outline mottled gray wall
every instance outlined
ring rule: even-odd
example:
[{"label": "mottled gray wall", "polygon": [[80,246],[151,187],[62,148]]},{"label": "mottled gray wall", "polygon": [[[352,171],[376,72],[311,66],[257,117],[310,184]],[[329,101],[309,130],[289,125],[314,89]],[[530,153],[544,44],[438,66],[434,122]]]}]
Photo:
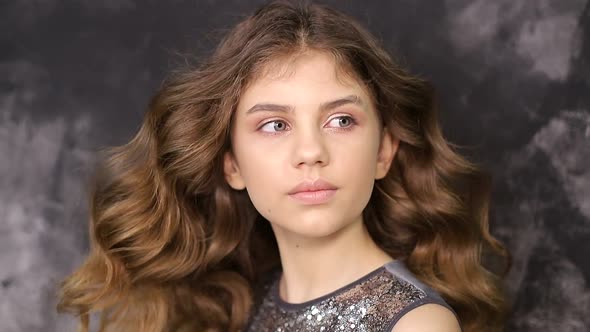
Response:
[{"label": "mottled gray wall", "polygon": [[[590,261],[590,101],[590,19],[588,0],[456,0],[382,1],[334,1],[328,2],[358,18],[415,72],[432,79],[440,93],[443,109],[442,120],[446,136],[455,143],[468,147],[465,153],[488,168],[496,176],[491,228],[514,253],[514,267],[508,281],[516,306],[508,331],[590,331]],[[137,129],[148,100],[176,59],[175,51],[190,51],[197,55],[208,54],[221,32],[262,1],[179,1],[87,0],[51,1],[14,0],[0,2],[0,331],[73,331],[72,319],[54,314],[54,284],[81,262],[87,249],[85,182],[98,147],[126,142]]]}]

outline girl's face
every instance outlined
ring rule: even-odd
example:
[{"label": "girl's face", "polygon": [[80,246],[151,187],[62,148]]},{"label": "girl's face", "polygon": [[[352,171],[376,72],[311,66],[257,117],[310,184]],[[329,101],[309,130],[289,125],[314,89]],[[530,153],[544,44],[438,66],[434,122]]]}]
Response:
[{"label": "girl's face", "polygon": [[[241,95],[232,127],[232,142],[233,152],[226,153],[224,167],[227,182],[235,189],[245,189],[258,212],[270,222],[277,237],[289,234],[307,237],[321,237],[333,234],[356,222],[362,222],[361,214],[371,195],[375,179],[385,177],[397,148],[397,140],[393,140],[386,130],[381,133],[378,115],[366,89],[351,78],[343,82],[337,78],[335,64],[329,55],[317,52],[309,52],[291,61],[285,75],[268,75],[260,77],[248,86]],[[294,187],[303,182],[316,183],[317,178],[329,183],[336,189],[310,194],[291,195]],[[325,195],[323,200],[305,200],[306,196]]]}]

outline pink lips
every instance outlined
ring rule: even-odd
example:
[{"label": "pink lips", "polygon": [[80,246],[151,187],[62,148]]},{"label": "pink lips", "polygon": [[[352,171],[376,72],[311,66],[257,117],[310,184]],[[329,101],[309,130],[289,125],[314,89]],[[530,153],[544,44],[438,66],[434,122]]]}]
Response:
[{"label": "pink lips", "polygon": [[336,192],[337,188],[333,185],[326,181],[318,178],[315,182],[306,181],[301,183],[296,186],[289,192],[289,196],[305,204],[319,204],[324,203],[328,201],[333,197]]}]

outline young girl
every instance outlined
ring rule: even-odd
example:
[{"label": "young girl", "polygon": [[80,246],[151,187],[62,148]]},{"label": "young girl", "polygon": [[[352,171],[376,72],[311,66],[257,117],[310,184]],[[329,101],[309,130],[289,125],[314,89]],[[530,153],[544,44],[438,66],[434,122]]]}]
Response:
[{"label": "young girl", "polygon": [[494,331],[501,330],[506,309],[500,278],[483,265],[482,258],[506,257],[505,249],[488,232],[488,188],[482,172],[455,152],[441,135],[431,85],[401,69],[367,31],[346,15],[324,6],[273,2],[234,27],[207,62],[178,74],[154,97],[139,133],[126,145],[111,149],[95,179],[91,203],[91,252],[85,264],[64,281],[59,309],[81,315],[82,330],[88,330],[90,312],[101,312],[100,330],[133,331]]}]

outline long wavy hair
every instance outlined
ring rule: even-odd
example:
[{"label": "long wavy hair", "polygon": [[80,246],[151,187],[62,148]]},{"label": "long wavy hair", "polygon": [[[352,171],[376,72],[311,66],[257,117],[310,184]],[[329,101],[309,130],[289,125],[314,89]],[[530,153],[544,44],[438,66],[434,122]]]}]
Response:
[{"label": "long wavy hair", "polygon": [[443,138],[438,122],[436,100],[432,85],[401,68],[371,34],[347,15],[322,5],[279,1],[266,4],[231,30],[208,59],[170,75],[152,100],[139,131],[127,144],[108,149],[94,177],[90,198],[90,252],[85,262],[62,282],[58,310],[73,313],[81,318],[81,331],[88,331],[90,314],[98,313],[100,330],[149,331],[236,331],[243,329],[257,297],[256,288],[270,271],[280,264],[277,245],[269,224],[256,210],[245,192],[233,190],[226,182],[223,170],[223,154],[230,149],[230,128],[240,93],[272,59],[308,50],[322,51],[332,56],[341,70],[352,75],[369,88],[386,130],[401,141],[388,176],[376,181],[370,200],[363,213],[364,221],[374,241],[391,256],[405,260],[410,270],[421,280],[439,292],[457,313],[465,332],[501,330],[508,308],[502,280],[509,267],[509,252],[489,233],[488,220],[490,177],[477,166],[456,152],[457,148]]}]

